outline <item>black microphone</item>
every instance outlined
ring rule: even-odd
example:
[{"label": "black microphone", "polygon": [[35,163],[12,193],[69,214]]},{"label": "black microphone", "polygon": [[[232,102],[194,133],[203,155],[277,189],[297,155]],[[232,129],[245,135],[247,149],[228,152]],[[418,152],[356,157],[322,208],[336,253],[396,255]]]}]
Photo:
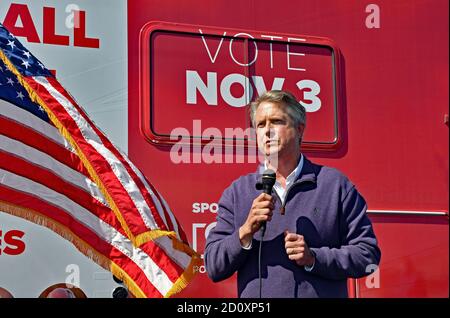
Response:
[{"label": "black microphone", "polygon": [[[262,177],[261,182],[256,183],[256,188],[259,190],[263,190],[263,194],[264,193],[271,195],[273,186],[274,186],[276,179],[276,174],[273,170],[269,169],[266,169],[263,174]],[[266,229],[266,222],[263,222],[261,225],[262,233],[263,237]]]},{"label": "black microphone", "polygon": [[[260,182],[256,182],[256,189],[261,190],[265,193],[271,195],[273,186],[274,186],[276,179],[276,175],[274,171],[269,169],[266,169],[263,174]],[[262,267],[261,263],[262,255],[262,244],[266,229],[266,222],[264,221],[261,225],[261,240],[259,241],[258,262],[259,289],[259,297],[262,298]]]}]

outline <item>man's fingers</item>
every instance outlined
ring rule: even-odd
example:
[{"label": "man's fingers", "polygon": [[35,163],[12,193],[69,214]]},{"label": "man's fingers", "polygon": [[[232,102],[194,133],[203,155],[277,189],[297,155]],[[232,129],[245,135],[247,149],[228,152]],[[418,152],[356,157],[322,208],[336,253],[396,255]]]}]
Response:
[{"label": "man's fingers", "polygon": [[288,241],[296,241],[298,237],[299,236],[295,233],[287,233],[285,237],[285,241],[287,242]]},{"label": "man's fingers", "polygon": [[270,201],[272,200],[272,196],[268,194],[264,193],[262,193],[254,200],[257,201]]},{"label": "man's fingers", "polygon": [[297,248],[304,247],[304,243],[295,241],[287,241],[289,242],[285,242],[285,246],[286,250],[288,248],[294,248],[299,247]]},{"label": "man's fingers", "polygon": [[271,220],[271,216],[269,215],[261,215],[257,217],[258,222],[262,222],[269,221]]},{"label": "man's fingers", "polygon": [[259,209],[254,211],[254,215],[268,215],[272,216],[273,215],[273,211],[271,209],[265,208],[263,209]]},{"label": "man's fingers", "polygon": [[260,226],[262,224],[260,223],[271,221],[271,216],[267,215],[258,215],[253,217],[252,223],[258,225],[256,226]]},{"label": "man's fingers", "polygon": [[304,237],[301,235],[295,233],[291,233],[287,232],[289,233],[285,234],[285,242],[292,241],[304,241]]},{"label": "man's fingers", "polygon": [[272,200],[272,196],[268,194],[264,193],[262,193],[262,199],[265,200],[271,201]]},{"label": "man's fingers", "polygon": [[299,247],[300,246],[297,246],[293,247],[286,247],[286,253],[289,255],[295,254],[299,254],[304,253],[305,249],[305,248],[301,246]]},{"label": "man's fingers", "polygon": [[288,255],[288,256],[290,260],[298,261],[302,259],[304,255],[305,254],[301,253],[299,254],[294,254]]},{"label": "man's fingers", "polygon": [[269,208],[274,209],[274,205],[272,201],[259,201],[261,202],[257,202],[253,204],[253,208]]}]

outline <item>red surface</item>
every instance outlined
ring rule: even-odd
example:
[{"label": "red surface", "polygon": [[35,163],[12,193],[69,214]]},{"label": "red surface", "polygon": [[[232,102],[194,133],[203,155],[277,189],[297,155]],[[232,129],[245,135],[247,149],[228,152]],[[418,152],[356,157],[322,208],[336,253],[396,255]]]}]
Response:
[{"label": "red surface", "polygon": [[[201,131],[211,127],[217,128],[217,134],[221,140],[227,138],[226,128],[233,127],[248,128],[250,122],[245,107],[246,103],[233,104],[223,95],[222,90],[228,91],[224,83],[228,77],[238,75],[248,78],[250,90],[244,90],[243,85],[235,83],[230,86],[230,93],[235,99],[247,95],[249,100],[254,99],[259,88],[264,91],[262,87],[271,88],[276,78],[281,88],[290,90],[307,107],[312,109],[308,118],[311,128],[305,133],[304,141],[310,148],[325,147],[332,148],[338,143],[337,124],[338,103],[337,98],[340,87],[339,76],[339,51],[329,39],[271,32],[269,35],[254,31],[157,22],[149,22],[141,32],[140,44],[141,80],[140,86],[142,121],[145,135],[153,142],[162,143],[174,143],[169,137],[174,128],[184,128],[194,140],[201,137]],[[210,88],[208,94],[214,96],[213,102],[196,90],[196,102],[189,101],[187,85],[194,80],[187,79],[187,72],[193,72]],[[198,134],[193,126],[193,120],[201,120],[202,128]],[[311,91],[311,81],[321,89],[317,95]],[[215,82],[207,80],[208,74],[212,75]],[[269,42],[268,37],[276,38],[276,43]],[[252,77],[259,77],[263,83],[257,85],[258,80]],[[254,39],[247,41],[251,35]]]},{"label": "red surface", "polygon": [[[443,123],[448,110],[448,1],[377,1],[381,16],[380,29],[366,28],[366,3],[359,1],[280,1],[276,3],[267,0],[251,1],[165,1],[135,0],[128,3],[129,117],[129,153],[131,158],[165,197],[185,228],[192,243],[192,223],[199,223],[198,250],[203,252],[205,227],[216,219],[214,212],[192,213],[193,202],[217,202],[224,188],[240,175],[255,170],[256,164],[173,164],[170,159],[170,146],[153,145],[144,137],[140,114],[141,102],[139,92],[140,79],[139,44],[141,28],[150,21],[164,21],[242,30],[255,30],[264,34],[295,34],[330,38],[342,52],[341,95],[340,125],[342,140],[340,147],[331,151],[316,150],[304,152],[310,159],[339,169],[349,176],[366,199],[371,210],[448,211],[448,123]],[[358,281],[358,294],[363,297],[413,297],[448,296],[448,217],[411,217],[403,215],[396,217],[371,216],[382,250],[380,289],[364,289],[364,281]],[[236,284],[233,278],[215,285],[202,273],[179,296],[194,297],[227,297],[236,295]],[[157,130],[167,130],[171,121],[184,124],[178,112],[157,113],[165,122],[158,122]],[[309,129],[329,131],[329,122],[314,121],[312,114]],[[230,118],[218,109],[211,108],[209,120]],[[185,89],[175,88],[166,104],[186,95]],[[242,114],[236,113],[235,121],[243,122]],[[224,62],[222,68],[232,67]],[[165,97],[169,93],[157,91]],[[255,73],[261,72],[257,65]]]},{"label": "red surface", "polygon": [[448,297],[448,278],[449,262],[448,251],[449,247],[448,228],[448,217],[441,216],[427,217],[420,216],[416,217],[410,217],[406,221],[404,217],[382,216],[373,216],[372,218],[379,241],[380,247],[383,252],[380,268],[379,279],[379,288],[367,288],[366,284],[370,286],[375,281],[370,278],[357,279],[361,297]]}]

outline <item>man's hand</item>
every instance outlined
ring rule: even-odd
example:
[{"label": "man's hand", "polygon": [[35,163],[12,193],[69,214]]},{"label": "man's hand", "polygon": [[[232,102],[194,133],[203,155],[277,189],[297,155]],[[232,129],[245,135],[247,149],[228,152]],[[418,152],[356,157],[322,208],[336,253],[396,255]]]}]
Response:
[{"label": "man's hand", "polygon": [[300,266],[309,266],[309,267],[313,265],[315,260],[314,256],[311,252],[306,243],[303,236],[295,233],[290,233],[287,231],[285,231],[285,246],[286,252],[290,260],[294,261]]},{"label": "man's hand", "polygon": [[252,206],[250,210],[246,221],[239,229],[239,236],[242,246],[249,246],[254,234],[259,230],[263,222],[267,222],[271,220],[273,212],[274,207],[273,198],[269,194],[261,193],[253,202]]}]

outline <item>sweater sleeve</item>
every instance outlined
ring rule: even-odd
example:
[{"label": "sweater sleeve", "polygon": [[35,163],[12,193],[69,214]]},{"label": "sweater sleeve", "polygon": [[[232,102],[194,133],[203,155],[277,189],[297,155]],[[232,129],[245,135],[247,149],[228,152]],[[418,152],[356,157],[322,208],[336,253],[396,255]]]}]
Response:
[{"label": "sweater sleeve", "polygon": [[219,202],[219,206],[216,226],[210,232],[207,239],[204,258],[205,258],[205,265],[208,276],[215,282],[223,280],[234,274],[246,260],[247,256],[250,252],[250,249],[245,249],[241,247],[239,236],[239,229],[235,222],[233,210],[233,195],[231,187],[225,190]]},{"label": "sweater sleeve", "polygon": [[342,243],[339,248],[321,247],[311,249],[316,258],[314,267],[311,272],[325,278],[339,280],[349,278],[359,278],[370,274],[374,265],[378,266],[381,256],[381,252],[377,244],[377,240],[374,233],[371,222],[366,213],[367,207],[366,203],[364,199],[352,185],[343,200],[342,209],[342,214],[339,223]]}]

